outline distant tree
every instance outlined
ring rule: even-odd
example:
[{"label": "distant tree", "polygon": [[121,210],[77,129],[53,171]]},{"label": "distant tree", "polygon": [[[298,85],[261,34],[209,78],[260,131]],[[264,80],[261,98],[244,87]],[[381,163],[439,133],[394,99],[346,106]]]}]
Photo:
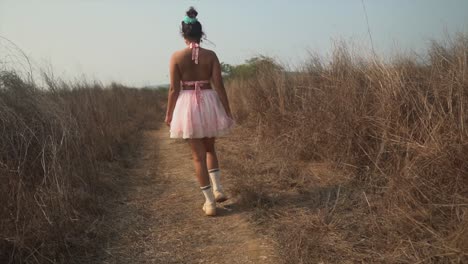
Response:
[{"label": "distant tree", "polygon": [[259,70],[263,69],[276,70],[280,71],[284,69],[272,58],[264,56],[258,56],[249,59],[245,61],[245,63],[233,66],[229,64],[222,63],[221,65],[223,73],[226,77],[230,78],[234,78],[239,77],[248,78],[254,76]]},{"label": "distant tree", "polygon": [[260,56],[254,57],[247,60],[246,59],[246,64],[250,64],[258,66],[264,66],[271,67],[279,69],[283,68],[277,64],[273,58],[261,55]]},{"label": "distant tree", "polygon": [[221,70],[223,75],[227,76],[231,75],[233,67],[232,65],[222,62],[221,63]]}]

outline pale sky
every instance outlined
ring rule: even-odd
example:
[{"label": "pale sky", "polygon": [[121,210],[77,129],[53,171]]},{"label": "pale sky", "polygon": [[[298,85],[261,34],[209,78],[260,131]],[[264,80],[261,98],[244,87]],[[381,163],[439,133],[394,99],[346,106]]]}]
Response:
[{"label": "pale sky", "polygon": [[[56,75],[68,79],[84,76],[105,82],[115,81],[130,85],[141,86],[168,83],[168,61],[173,51],[184,48],[184,43],[179,33],[180,22],[189,6],[194,5],[199,11],[199,18],[209,39],[203,46],[216,51],[221,61],[232,64],[238,64],[258,54],[262,54],[274,57],[285,63],[296,65],[307,59],[308,52],[315,52],[326,56],[334,40],[341,39],[354,42],[364,49],[369,47],[368,29],[361,0],[239,0],[235,1],[213,0],[185,1],[181,0],[0,0],[0,36],[11,40],[23,50],[38,67],[51,67]],[[463,32],[468,33],[468,0],[364,0],[368,15],[370,28],[377,54],[387,54],[396,49],[422,51],[432,39],[443,39],[446,33]],[[12,52],[6,41],[0,39],[0,60],[4,59],[7,52]]]}]

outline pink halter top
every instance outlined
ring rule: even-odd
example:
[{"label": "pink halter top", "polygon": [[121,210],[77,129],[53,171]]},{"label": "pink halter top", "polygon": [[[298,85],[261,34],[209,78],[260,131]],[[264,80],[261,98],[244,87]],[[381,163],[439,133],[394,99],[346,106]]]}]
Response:
[{"label": "pink halter top", "polygon": [[192,49],[192,60],[194,60],[195,64],[198,64],[199,50],[200,46],[199,44],[195,42],[192,42],[189,44],[189,48]]},{"label": "pink halter top", "polygon": [[[201,91],[201,87],[205,84],[210,84],[210,80],[204,80],[200,81],[181,81],[181,86],[194,86],[195,93],[197,105],[199,105],[204,102],[202,96]],[[197,42],[193,42],[189,44],[189,47],[192,51],[192,60],[194,60],[195,64],[198,64],[199,60],[199,50],[200,46]]]}]

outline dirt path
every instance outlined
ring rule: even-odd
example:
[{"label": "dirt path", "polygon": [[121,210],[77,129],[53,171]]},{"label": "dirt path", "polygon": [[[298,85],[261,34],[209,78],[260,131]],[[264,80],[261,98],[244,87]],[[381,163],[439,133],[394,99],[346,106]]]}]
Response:
[{"label": "dirt path", "polygon": [[[145,132],[142,148],[131,166],[127,194],[118,204],[110,221],[113,228],[116,232],[116,240],[106,246],[106,258],[99,263],[277,263],[271,241],[257,234],[253,228],[245,219],[247,212],[237,209],[232,201],[218,205],[218,217],[205,217],[202,209],[203,197],[194,176],[194,172],[188,147],[185,142],[170,140],[168,136],[168,131],[165,127],[158,130]],[[229,177],[226,172],[222,177]]]}]

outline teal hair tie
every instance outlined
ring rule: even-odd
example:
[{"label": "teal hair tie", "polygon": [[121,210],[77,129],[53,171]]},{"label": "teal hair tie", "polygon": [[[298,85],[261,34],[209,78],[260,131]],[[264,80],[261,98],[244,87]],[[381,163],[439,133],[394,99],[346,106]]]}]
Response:
[{"label": "teal hair tie", "polygon": [[188,16],[185,16],[183,20],[184,23],[187,24],[193,24],[197,22],[198,21],[197,18],[192,18]]}]

